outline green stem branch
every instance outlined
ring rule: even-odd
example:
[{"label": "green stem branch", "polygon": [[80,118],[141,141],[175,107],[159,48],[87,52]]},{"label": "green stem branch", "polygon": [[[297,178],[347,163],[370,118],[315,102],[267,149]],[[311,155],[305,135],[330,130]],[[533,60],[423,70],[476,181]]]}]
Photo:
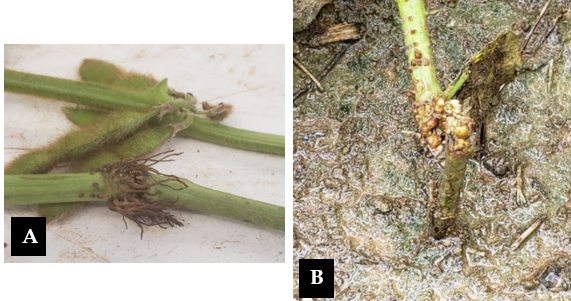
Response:
[{"label": "green stem branch", "polygon": [[458,79],[454,82],[445,90],[444,94],[447,99],[451,99],[458,92],[465,82],[469,77],[469,67],[466,67]]},{"label": "green stem branch", "polygon": [[240,149],[280,155],[285,155],[285,137],[282,136],[239,129],[227,126],[201,118],[195,118],[189,127],[177,133],[177,136],[186,137],[190,137],[224,146]]}]

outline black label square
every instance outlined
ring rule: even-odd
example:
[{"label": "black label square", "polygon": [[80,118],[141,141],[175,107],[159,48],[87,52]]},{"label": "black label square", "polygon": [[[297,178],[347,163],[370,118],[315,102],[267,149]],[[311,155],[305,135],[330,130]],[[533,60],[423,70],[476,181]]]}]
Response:
[{"label": "black label square", "polygon": [[46,256],[46,217],[11,217],[11,256]]},{"label": "black label square", "polygon": [[334,298],[334,259],[299,259],[299,298]]}]

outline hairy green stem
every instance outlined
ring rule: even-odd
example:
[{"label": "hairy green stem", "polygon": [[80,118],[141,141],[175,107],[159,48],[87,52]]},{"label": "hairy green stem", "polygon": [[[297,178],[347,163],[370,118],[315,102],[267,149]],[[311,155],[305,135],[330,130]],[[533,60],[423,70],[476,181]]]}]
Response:
[{"label": "hairy green stem", "polygon": [[[107,190],[105,178],[101,173],[85,174],[58,174],[36,175],[5,175],[4,188],[4,205],[25,205],[96,201],[105,201],[108,195],[102,196]],[[254,224],[260,226],[284,231],[285,227],[285,212],[284,207],[265,203],[202,187],[187,180],[181,179],[188,187],[181,190],[173,190],[169,187],[158,185],[152,190],[161,199],[178,199],[177,206],[181,208],[196,210]],[[112,184],[110,188],[111,193],[115,195],[120,193]]]},{"label": "hairy green stem", "polygon": [[168,94],[167,80],[162,80],[153,90],[147,91],[124,90],[111,88],[105,86],[63,79],[27,73],[5,69],[4,74],[4,83],[5,91],[28,94],[67,101],[73,103],[105,109],[130,109],[139,110],[159,105],[168,102],[171,98]]}]

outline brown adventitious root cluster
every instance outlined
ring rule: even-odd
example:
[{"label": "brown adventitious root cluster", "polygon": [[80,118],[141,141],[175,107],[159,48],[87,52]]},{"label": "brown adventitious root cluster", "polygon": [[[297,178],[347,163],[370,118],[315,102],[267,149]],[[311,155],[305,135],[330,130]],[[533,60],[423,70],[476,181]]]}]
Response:
[{"label": "brown adventitious root cluster", "polygon": [[[159,185],[168,187],[174,190],[181,190],[188,186],[174,175],[165,175],[152,168],[155,163],[173,161],[166,158],[182,154],[180,153],[169,154],[157,160],[156,157],[173,152],[171,150],[150,157],[138,160],[132,159],[128,159],[102,166],[94,171],[103,173],[105,179],[107,188],[107,193],[98,195],[101,198],[107,198],[107,202],[109,209],[119,213],[135,222],[141,229],[141,239],[143,234],[143,230],[142,225],[149,226],[157,225],[163,228],[167,225],[174,227],[175,225],[184,226],[173,215],[165,210],[172,209],[177,200],[170,199],[160,200],[155,200],[156,194],[151,191],[152,187]],[[121,193],[114,195],[111,191],[111,187],[115,187]],[[169,185],[168,182],[175,182],[181,184],[174,187]],[[156,174],[167,178],[160,180],[156,178]]]}]

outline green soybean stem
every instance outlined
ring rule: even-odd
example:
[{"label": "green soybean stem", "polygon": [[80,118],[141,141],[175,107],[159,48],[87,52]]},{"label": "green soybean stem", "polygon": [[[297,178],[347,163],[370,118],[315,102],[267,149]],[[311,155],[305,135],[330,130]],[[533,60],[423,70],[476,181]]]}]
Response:
[{"label": "green soybean stem", "polygon": [[285,137],[277,135],[263,133],[234,128],[204,119],[200,118],[195,118],[190,127],[177,133],[177,136],[190,137],[209,142],[221,145],[250,151],[254,151],[280,155],[285,155]]},{"label": "green soybean stem", "polygon": [[[83,201],[102,201],[95,196],[105,191],[105,180],[102,174],[98,173],[91,175],[88,173],[78,173],[74,174],[51,174],[29,175],[4,175],[4,205],[31,205],[42,204],[65,203]],[[95,186],[93,183],[99,183]],[[117,193],[117,191],[112,192]]]},{"label": "green soybean stem", "polygon": [[99,85],[28,73],[21,72],[5,69],[4,74],[4,83],[5,91],[28,94],[71,102],[103,109],[130,109],[139,110],[152,107],[168,101],[172,98],[168,94],[168,88],[165,80],[157,85],[153,90],[147,91],[141,91],[114,89]]},{"label": "green soybean stem", "polygon": [[[55,174],[33,175],[5,175],[4,190],[4,205],[24,205],[64,203],[83,201],[104,201],[96,196],[107,191],[103,175],[99,173],[84,173],[80,174]],[[181,190],[176,190],[163,186],[155,186],[154,191],[160,199],[178,198],[177,206],[181,208],[196,210],[254,224],[260,226],[285,231],[285,212],[284,207],[265,203],[214,190],[197,185],[185,179],[181,179],[189,186]],[[113,185],[110,189],[112,194],[118,194],[117,190]]]},{"label": "green soybean stem", "polygon": [[[436,74],[429,36],[424,0],[396,0],[399,9],[409,65],[408,69],[411,74],[416,94],[415,98],[417,103],[430,105],[423,107],[431,110],[417,111],[417,118],[421,129],[426,121],[430,121],[430,116],[432,109],[431,103],[443,94],[437,81]],[[468,147],[466,151],[458,152],[452,151],[454,142],[450,139],[445,146],[446,151],[445,168],[440,184],[439,207],[434,215],[431,234],[438,239],[445,236],[449,227],[454,223],[456,216],[467,163],[473,152],[473,146]],[[454,86],[447,89],[444,97],[446,101],[456,92],[467,78],[467,74],[463,74]]]},{"label": "green soybean stem", "polygon": [[396,0],[399,8],[407,56],[412,78],[415,83],[416,97],[417,101],[424,101],[429,100],[433,95],[442,93],[436,77],[436,73],[429,35],[425,8],[423,0]]},{"label": "green soybean stem", "polygon": [[460,194],[463,186],[465,173],[469,160],[473,153],[473,147],[469,151],[463,154],[456,154],[450,152],[447,147],[444,174],[441,183],[439,199],[439,207],[433,219],[431,232],[436,239],[440,239],[446,236],[447,231],[454,222],[456,218],[460,200]]},{"label": "green soybean stem", "polygon": [[167,199],[174,199],[178,198],[176,205],[184,208],[196,210],[250,223],[261,226],[284,231],[285,227],[285,214],[284,207],[257,201],[203,187],[193,183],[185,179],[180,179],[189,187],[182,190],[178,190],[166,189],[160,186],[156,186],[160,194],[160,198]]}]

